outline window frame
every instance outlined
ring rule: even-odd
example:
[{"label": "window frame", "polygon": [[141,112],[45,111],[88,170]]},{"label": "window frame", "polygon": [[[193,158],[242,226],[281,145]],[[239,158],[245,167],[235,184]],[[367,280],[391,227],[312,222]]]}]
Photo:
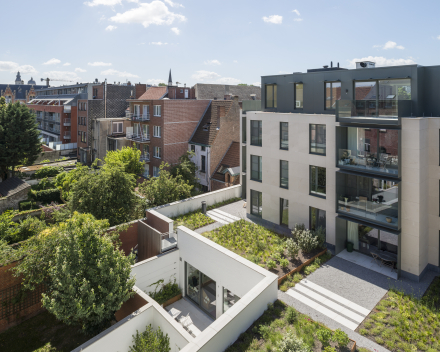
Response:
[{"label": "window frame", "polygon": [[[280,198],[279,211],[280,209],[280,217],[279,222],[280,226],[287,227],[289,226],[289,210],[288,212],[289,206],[289,200],[284,198]],[[284,207],[284,201],[286,201],[287,207],[286,205],[287,211],[287,224],[283,223]]]},{"label": "window frame", "polygon": [[[289,189],[289,162],[285,160],[280,160],[280,170],[279,187],[285,189]],[[282,183],[283,177],[283,170],[287,170],[287,182],[286,180],[287,185],[285,186],[283,186],[283,181]],[[283,168],[283,163],[286,163],[287,168]]]},{"label": "window frame", "polygon": [[206,157],[205,155],[201,155],[201,163],[200,172],[205,173],[206,173]]},{"label": "window frame", "polygon": [[161,159],[161,147],[155,146],[154,149],[154,157],[160,159]]},{"label": "window frame", "polygon": [[[123,122],[113,122],[112,131],[112,133],[119,134],[119,133],[123,133]],[[115,126],[117,126],[115,132]]]},{"label": "window frame", "polygon": [[161,126],[153,126],[153,137],[160,138],[161,138]]},{"label": "window frame", "polygon": [[159,105],[153,105],[154,115],[154,116],[161,117],[161,107],[163,106]]},{"label": "window frame", "polygon": [[[313,165],[309,165],[309,195],[325,199],[326,197],[326,168]],[[323,186],[318,184],[319,174],[319,169],[323,169],[325,172],[325,185]],[[315,188],[313,191],[312,187],[312,181],[313,177],[312,176],[313,172],[315,172],[315,185],[314,183]],[[324,193],[320,192],[317,191],[319,187],[324,187]],[[312,171],[314,167],[316,171]]]},{"label": "window frame", "polygon": [[[326,210],[323,210],[315,207],[309,206],[309,227],[310,231],[316,231],[317,227],[314,229],[313,230],[312,221],[312,213],[315,209],[316,213],[316,214],[319,218],[319,212],[323,212],[324,214],[325,225],[323,229],[326,237]],[[316,218],[316,222],[315,226],[319,224],[318,218]],[[327,242],[325,236],[325,243]]]},{"label": "window frame", "polygon": [[[330,84],[330,100],[328,101],[332,101],[333,95],[333,84],[335,83],[340,85],[341,91],[341,100],[342,98],[342,82],[340,81],[328,81],[324,82],[324,110],[335,111],[336,109],[336,105],[335,108],[327,108],[327,94],[326,96],[327,90],[327,84]],[[335,98],[335,102],[337,101]]]},{"label": "window frame", "polygon": [[196,145],[192,144],[190,146],[190,151],[195,153],[195,146]]},{"label": "window frame", "polygon": [[[275,83],[271,83],[269,84],[265,84],[265,108],[268,109],[277,109],[277,84]],[[267,100],[268,93],[267,95],[268,89],[268,88],[272,88],[272,100],[271,104],[268,104],[268,98]]]},{"label": "window frame", "polygon": [[[262,120],[250,120],[250,130],[251,138],[250,145],[254,146],[258,146],[261,147],[262,145]],[[256,137],[254,137],[253,130],[256,128],[257,128],[258,132]],[[258,123],[258,127],[254,127],[254,123]],[[254,138],[258,139],[257,140],[257,144],[254,143]]]},{"label": "window frame", "polygon": [[[280,150],[289,150],[289,140],[288,122],[280,122]],[[287,127],[287,138],[285,141],[283,138],[283,125],[286,125]],[[283,141],[286,145],[287,143],[287,147],[283,147]]]},{"label": "window frame", "polygon": [[[294,100],[295,104],[294,106],[294,110],[303,110],[304,108],[304,83],[300,82],[296,83],[294,83]],[[302,87],[303,95],[301,103],[302,103],[302,107],[297,107],[297,86],[298,86],[301,85]]]},{"label": "window frame", "polygon": [[[324,124],[309,124],[309,154],[319,155],[326,156],[326,125]],[[317,131],[319,126],[324,126],[325,130],[325,142],[324,153],[321,153],[312,151],[312,126],[315,126],[315,142],[313,143],[317,144],[316,141],[316,140],[318,133]],[[317,147],[314,148],[317,149]]]},{"label": "window frame", "polygon": [[[250,207],[251,205],[250,211],[251,215],[258,216],[256,217],[262,218],[262,192],[250,189],[251,196]],[[258,210],[258,212],[256,215],[253,210],[254,206],[254,195],[255,195],[258,202],[257,206]]]},{"label": "window frame", "polygon": [[[254,155],[250,155],[251,171],[250,179],[253,181],[258,182],[262,182],[262,156]],[[258,173],[259,179],[256,179],[252,176],[254,176],[254,172]],[[257,165],[257,170],[254,170],[253,166],[255,165],[253,164]],[[258,162],[254,163],[254,158],[257,158]]]}]

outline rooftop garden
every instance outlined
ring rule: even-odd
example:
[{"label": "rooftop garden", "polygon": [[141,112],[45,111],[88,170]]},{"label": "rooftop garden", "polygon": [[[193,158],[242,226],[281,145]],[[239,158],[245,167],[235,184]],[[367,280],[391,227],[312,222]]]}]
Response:
[{"label": "rooftop garden", "polygon": [[432,352],[440,350],[440,278],[436,277],[421,300],[393,289],[388,292],[359,327],[356,331],[392,351],[413,352],[423,351]]},{"label": "rooftop garden", "polygon": [[[223,226],[212,231],[203,233],[202,235],[257,264],[275,273],[280,277],[283,276],[315,256],[325,249],[323,231],[313,232],[305,229],[304,225],[297,225],[292,232],[292,238],[285,237],[267,229],[262,226],[248,222],[244,220],[240,220],[231,224]],[[321,261],[317,265],[321,265]]]},{"label": "rooftop garden", "polygon": [[174,229],[175,229],[179,226],[184,226],[192,230],[195,230],[215,222],[213,219],[205,215],[199,211],[188,213],[187,214],[174,218],[173,217],[174,223]]},{"label": "rooftop garden", "polygon": [[343,331],[337,330],[333,332],[326,327],[310,319],[309,317],[298,312],[293,308],[278,300],[274,304],[270,304],[265,312],[259,319],[254,322],[248,330],[240,335],[239,338],[224,352],[243,352],[264,351],[289,352],[293,351],[298,352],[314,352],[323,351],[327,352],[350,351],[354,344]]}]

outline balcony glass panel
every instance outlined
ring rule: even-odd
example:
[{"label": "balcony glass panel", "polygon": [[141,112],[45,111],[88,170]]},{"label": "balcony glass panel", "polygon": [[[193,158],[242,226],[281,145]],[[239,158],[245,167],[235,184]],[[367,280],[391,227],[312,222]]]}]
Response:
[{"label": "balcony glass panel", "polygon": [[378,172],[390,174],[396,178],[398,174],[399,159],[398,150],[399,130],[347,127],[341,127],[338,132],[339,144],[337,159],[337,163],[339,167],[348,168],[356,170],[367,170],[370,172]]},{"label": "balcony glass panel", "polygon": [[352,175],[341,173],[337,173],[337,212],[348,216],[352,216],[365,219],[389,227],[398,228],[398,209],[399,205],[398,190],[399,183],[381,179]]}]

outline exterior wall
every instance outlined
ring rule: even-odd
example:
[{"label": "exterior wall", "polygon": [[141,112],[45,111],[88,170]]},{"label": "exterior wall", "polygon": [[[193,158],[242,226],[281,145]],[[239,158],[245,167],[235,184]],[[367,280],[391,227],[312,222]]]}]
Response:
[{"label": "exterior wall", "polygon": [[[202,145],[195,145],[195,156],[190,159],[197,165],[196,177],[199,179],[199,183],[204,186],[208,187],[209,192],[210,190],[210,179],[211,173],[210,175],[211,165],[211,149],[209,146],[205,146],[205,151],[202,151]],[[205,170],[208,172],[201,172],[201,155],[205,156]],[[191,151],[191,145],[190,143],[187,150]]]},{"label": "exterior wall", "polygon": [[[132,146],[132,143],[121,136],[124,136],[126,128],[127,127],[131,126],[131,122],[126,118],[110,118],[108,119],[97,119],[91,122],[95,125],[93,132],[94,147],[96,146],[94,153],[95,157],[101,160],[105,158],[108,148],[108,136],[112,136],[116,138],[120,136],[117,142],[117,149],[121,149],[125,146]],[[112,125],[115,122],[123,122],[123,133],[119,135],[120,134],[113,134]]]},{"label": "exterior wall", "polygon": [[29,199],[28,198],[28,190],[29,192],[31,186],[29,185],[30,186],[25,189],[20,191],[10,196],[6,197],[0,198],[0,213],[1,213],[10,208],[17,209],[19,209],[18,203],[21,201]]},{"label": "exterior wall", "polygon": [[[309,225],[309,207],[314,207],[326,211],[326,228],[327,242],[335,245],[336,189],[335,145],[336,125],[335,116],[279,113],[247,112],[247,152],[246,161],[248,172],[246,189],[247,199],[247,212],[250,213],[250,190],[262,191],[262,218],[276,224],[280,224],[280,198],[289,199],[289,228],[293,228],[296,223],[304,223],[307,229]],[[326,125],[326,156],[309,154],[309,127],[310,123]],[[309,194],[309,165],[326,168],[326,199],[320,198]],[[250,120],[262,120],[262,147],[250,145]],[[262,156],[262,182],[252,181],[250,177],[251,171],[250,155]],[[289,151],[280,150],[279,146],[280,136],[280,122],[288,122],[289,142]],[[280,188],[280,160],[287,160],[289,164],[289,189]]]},{"label": "exterior wall", "polygon": [[150,210],[146,212],[146,223],[153,228],[158,230],[161,233],[171,233],[174,231],[173,224],[173,220],[165,216],[154,210]]},{"label": "exterior wall", "polygon": [[[172,87],[168,87],[168,96],[166,96],[170,99],[195,99],[195,90],[194,88],[186,87],[178,87],[170,86]],[[185,91],[187,91],[187,98],[185,98]]]},{"label": "exterior wall", "polygon": [[260,87],[254,86],[223,85],[219,84],[204,84],[198,83],[194,86],[195,92],[195,97],[200,100],[207,99],[211,99],[224,100],[225,96],[230,95],[234,96],[238,96],[240,101],[244,100],[248,100],[252,99],[251,95],[255,94],[257,100],[261,100],[261,91]]},{"label": "exterior wall", "polygon": [[164,205],[154,208],[147,211],[154,210],[159,213],[170,218],[185,214],[189,212],[195,211],[201,208],[201,202],[206,201],[207,206],[208,206],[231,199],[232,198],[241,197],[242,190],[240,185],[229,187],[228,188],[213,192],[211,192],[200,195]]}]

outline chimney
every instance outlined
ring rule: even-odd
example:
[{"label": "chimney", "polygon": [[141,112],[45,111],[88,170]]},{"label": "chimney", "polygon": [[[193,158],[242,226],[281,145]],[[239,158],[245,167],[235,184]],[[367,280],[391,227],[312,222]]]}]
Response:
[{"label": "chimney", "polygon": [[329,67],[333,68],[333,62],[331,60],[331,66]]}]

